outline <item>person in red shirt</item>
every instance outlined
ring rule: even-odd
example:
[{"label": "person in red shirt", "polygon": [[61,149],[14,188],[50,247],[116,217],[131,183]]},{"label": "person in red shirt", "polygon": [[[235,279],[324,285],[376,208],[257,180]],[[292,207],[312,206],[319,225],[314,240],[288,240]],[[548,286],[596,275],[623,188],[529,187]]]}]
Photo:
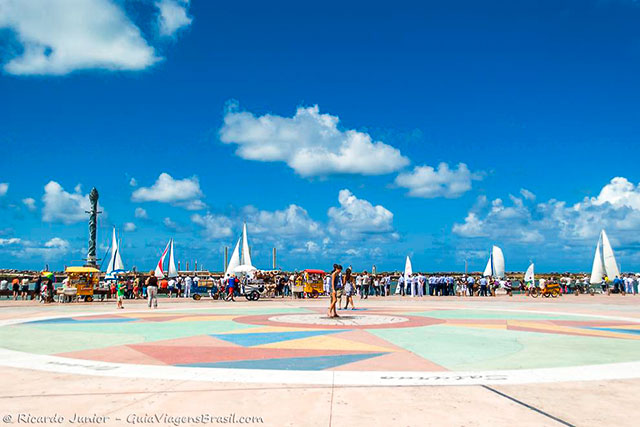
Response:
[{"label": "person in red shirt", "polygon": [[18,278],[14,278],[12,282],[12,286],[13,296],[14,300],[17,300],[19,294],[20,288],[20,281]]},{"label": "person in red shirt", "polygon": [[160,288],[164,290],[163,292],[167,292],[168,286],[168,280],[165,278],[163,278],[160,283]]}]

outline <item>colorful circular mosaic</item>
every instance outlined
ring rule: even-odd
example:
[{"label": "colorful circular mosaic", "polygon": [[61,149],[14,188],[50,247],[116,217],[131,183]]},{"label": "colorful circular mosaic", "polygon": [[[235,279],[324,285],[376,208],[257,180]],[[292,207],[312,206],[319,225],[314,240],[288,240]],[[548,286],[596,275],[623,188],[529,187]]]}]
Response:
[{"label": "colorful circular mosaic", "polygon": [[445,373],[450,372],[481,372],[501,370],[526,370],[640,361],[640,324],[631,320],[602,320],[588,316],[519,311],[498,311],[475,309],[369,309],[365,312],[345,313],[342,319],[328,319],[321,309],[290,308],[199,309],[127,312],[48,318],[0,327],[0,349],[56,357],[56,361],[64,360],[89,361],[140,366],[296,371],[340,371]]},{"label": "colorful circular mosaic", "polygon": [[283,315],[270,317],[267,319],[271,322],[290,324],[315,325],[329,326],[333,327],[337,326],[344,327],[354,327],[380,325],[392,325],[410,321],[405,317],[382,315],[361,315],[357,314],[343,315],[337,318],[330,318],[326,315],[314,314],[291,314],[287,315]]}]

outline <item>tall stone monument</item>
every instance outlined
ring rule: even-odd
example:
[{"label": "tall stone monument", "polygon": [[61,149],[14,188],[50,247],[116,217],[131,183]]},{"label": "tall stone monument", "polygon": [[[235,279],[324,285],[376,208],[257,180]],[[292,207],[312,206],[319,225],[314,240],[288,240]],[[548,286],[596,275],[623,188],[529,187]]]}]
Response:
[{"label": "tall stone monument", "polygon": [[94,186],[89,195],[90,205],[91,210],[86,212],[90,215],[89,220],[89,237],[87,259],[87,266],[97,267],[96,247],[97,233],[97,216],[99,212],[98,209],[98,203],[99,195],[97,190]]}]

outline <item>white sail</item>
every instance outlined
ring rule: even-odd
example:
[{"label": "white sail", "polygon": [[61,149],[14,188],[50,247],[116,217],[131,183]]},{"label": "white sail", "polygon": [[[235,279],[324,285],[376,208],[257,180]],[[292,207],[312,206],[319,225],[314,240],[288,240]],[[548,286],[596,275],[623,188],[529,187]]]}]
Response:
[{"label": "white sail", "polygon": [[250,251],[248,241],[247,235],[247,231],[246,222],[243,226],[243,233],[242,238],[243,242],[242,251],[242,264],[246,266],[251,267],[252,263]]},{"label": "white sail", "polygon": [[411,261],[410,260],[409,256],[407,256],[405,264],[404,275],[404,281],[405,287],[407,294],[411,293],[413,289],[411,285],[410,279],[412,274],[413,274]]},{"label": "white sail", "polygon": [[156,267],[155,272],[155,277],[159,278],[163,278],[164,276],[164,266],[163,268],[165,258],[169,250],[171,244],[171,240],[170,240],[165,249]]},{"label": "white sail", "polygon": [[597,245],[595,253],[592,267],[592,271],[590,281],[591,284],[598,284],[602,283],[604,276],[604,267],[601,250],[600,240],[599,238]]},{"label": "white sail", "polygon": [[486,266],[483,273],[483,277],[491,277],[493,274],[492,257],[492,253],[489,258]]},{"label": "white sail", "polygon": [[602,243],[602,250],[604,269],[609,279],[609,280],[613,281],[616,277],[620,278],[620,274],[616,260],[606,232],[603,229],[601,233]]},{"label": "white sail", "polygon": [[524,281],[525,283],[529,282],[533,282],[535,281],[534,274],[534,263],[531,263],[526,272],[524,276]]},{"label": "white sail", "polygon": [[503,278],[505,275],[505,262],[503,253],[501,249],[497,246],[493,246],[492,251],[493,275],[496,278]]},{"label": "white sail", "polygon": [[173,278],[178,276],[177,270],[175,265],[174,254],[174,248],[173,239],[171,239],[170,242],[169,262],[168,271],[168,276],[169,278]]},{"label": "white sail", "polygon": [[233,273],[236,268],[240,265],[240,257],[239,253],[240,243],[240,238],[239,238],[233,252],[226,271],[226,275]]},{"label": "white sail", "polygon": [[113,228],[112,245],[112,250],[111,257],[109,263],[107,267],[106,276],[107,279],[115,279],[115,274],[120,272],[124,272],[124,266],[121,257],[119,249],[119,245],[117,240],[115,227]]}]

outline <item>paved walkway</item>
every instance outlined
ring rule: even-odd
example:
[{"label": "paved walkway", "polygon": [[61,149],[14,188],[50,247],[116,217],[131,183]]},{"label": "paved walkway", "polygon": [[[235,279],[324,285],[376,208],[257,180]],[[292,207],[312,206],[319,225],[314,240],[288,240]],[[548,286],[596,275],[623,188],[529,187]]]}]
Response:
[{"label": "paved walkway", "polygon": [[262,417],[263,425],[559,425],[631,425],[639,414],[640,298],[631,296],[567,296],[554,300],[531,300],[524,297],[402,299],[398,297],[369,299],[356,311],[344,311],[340,321],[325,318],[325,300],[308,301],[276,300],[235,303],[160,300],[160,309],[151,312],[140,302],[127,302],[125,310],[116,311],[113,303],[74,304],[44,306],[29,302],[0,301],[0,374],[8,384],[0,390],[0,416],[27,413],[34,415],[109,416],[108,425],[127,425],[127,418],[146,415],[191,416],[202,414]]}]

